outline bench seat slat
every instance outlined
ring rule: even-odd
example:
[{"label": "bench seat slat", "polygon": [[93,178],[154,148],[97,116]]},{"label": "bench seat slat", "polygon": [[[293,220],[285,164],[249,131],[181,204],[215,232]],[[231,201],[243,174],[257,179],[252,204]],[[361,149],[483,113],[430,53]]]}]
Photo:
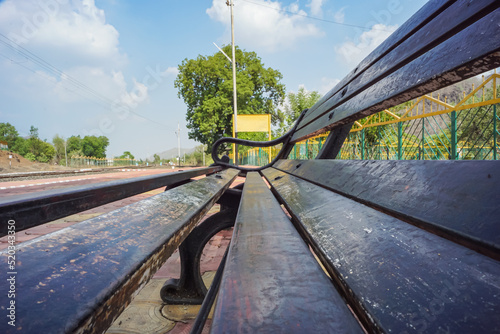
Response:
[{"label": "bench seat slat", "polygon": [[[218,174],[181,186],[100,216],[21,244],[17,247],[16,306],[16,327],[9,326],[6,321],[0,322],[0,333],[54,333],[71,333],[76,332],[99,333],[105,331],[114,320],[174,251],[239,173],[234,170],[227,170]],[[0,288],[8,292],[8,282],[4,278],[0,282]],[[6,264],[8,254],[6,250],[0,254],[1,261]]]},{"label": "bench seat slat", "polygon": [[423,332],[436,333],[440,332],[461,333],[478,332],[491,333],[500,331],[500,280],[500,263],[492,259],[357,202],[289,174],[271,168],[263,171],[274,191],[291,214],[298,227],[309,241],[334,279],[342,286],[346,297],[370,330],[390,333]]},{"label": "bench seat slat", "polygon": [[287,172],[362,202],[375,206],[426,228],[437,229],[439,234],[486,254],[496,259],[500,259],[500,162],[492,161],[385,161],[335,160],[315,160],[305,161],[281,160],[274,166],[278,169]]},{"label": "bench seat slat", "polygon": [[[374,83],[350,99],[338,106],[334,99],[330,99],[321,106],[321,110],[316,110],[316,115],[313,122],[308,124],[301,121],[300,128],[293,134],[292,141],[302,140],[329,130],[339,124],[345,124],[359,119],[439,89],[500,66],[500,41],[498,37],[500,33],[500,8],[496,10],[479,20],[409,63]],[[477,41],[477,43],[465,42],[467,41]]]},{"label": "bench seat slat", "polygon": [[335,289],[332,283],[323,271],[302,239],[259,174],[249,173],[246,180],[220,288],[211,329],[212,333],[362,333],[361,328]]},{"label": "bench seat slat", "polygon": [[195,177],[220,171],[221,167],[210,167],[178,172],[166,173],[158,175],[146,176],[123,180],[104,182],[88,185],[71,187],[44,191],[2,198],[0,200],[0,237],[6,235],[8,230],[8,220],[12,219],[16,221],[16,231],[36,226],[76,213],[128,197],[162,187],[178,183]]},{"label": "bench seat slat", "polygon": [[358,76],[347,85],[347,92],[342,95],[343,89],[329,98],[327,103],[318,107],[313,107],[306,115],[301,123],[301,127],[318,117],[332,107],[345,101],[359,93],[364,87],[372,85],[381,78],[402,67],[414,59],[428,51],[444,40],[455,34],[472,21],[491,11],[489,8],[499,7],[496,0],[484,0],[471,2],[464,0],[460,0],[455,2],[425,25],[408,36],[398,44],[390,44],[394,48],[369,67],[358,71]]}]

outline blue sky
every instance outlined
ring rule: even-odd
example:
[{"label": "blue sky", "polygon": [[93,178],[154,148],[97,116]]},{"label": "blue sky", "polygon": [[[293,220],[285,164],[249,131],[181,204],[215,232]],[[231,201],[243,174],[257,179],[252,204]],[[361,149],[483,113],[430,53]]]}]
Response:
[{"label": "blue sky", "polygon": [[[213,41],[220,46],[230,43],[230,12],[225,0],[188,1],[172,0],[159,1],[91,0],[0,0],[0,122],[12,123],[22,135],[27,135],[31,124],[39,128],[40,138],[50,141],[56,133],[65,138],[74,135],[106,135],[110,140],[108,156],[120,155],[125,149],[142,158],[177,146],[176,127],[180,122],[182,147],[189,148],[199,144],[188,138],[185,118],[186,108],[173,85],[181,60],[217,53]],[[266,66],[281,71],[287,92],[296,92],[300,86],[325,94],[360,61],[426,2],[421,0],[390,0],[386,1],[354,0],[350,1],[324,0],[273,1],[269,0],[235,0],[235,43],[247,51],[255,51]]]}]

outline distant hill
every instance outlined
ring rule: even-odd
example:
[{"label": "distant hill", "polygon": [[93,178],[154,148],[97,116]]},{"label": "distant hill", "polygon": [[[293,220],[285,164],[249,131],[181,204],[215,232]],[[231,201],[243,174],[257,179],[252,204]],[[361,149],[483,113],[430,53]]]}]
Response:
[{"label": "distant hill", "polygon": [[432,94],[435,98],[439,92],[442,101],[444,99],[443,96],[447,96],[447,103],[454,105],[463,99],[463,92],[465,91],[466,94],[469,94],[472,90],[473,83],[476,88],[483,82],[479,77],[473,77],[453,85],[444,88],[437,91]]},{"label": "distant hill", "polygon": [[[468,95],[472,90],[472,86],[477,87],[483,82],[480,78],[476,76],[450,86],[441,89],[432,93],[433,98],[437,98],[439,94],[439,98],[443,102],[446,96],[446,102],[451,105],[455,105],[463,99],[464,95]],[[438,117],[432,117],[428,119],[428,125],[430,121],[431,126],[426,126],[426,133],[430,135],[438,135],[442,133],[442,129],[446,129],[450,123],[450,114],[445,114]],[[407,123],[408,125],[404,132],[412,134],[421,139],[422,129],[422,124],[425,124],[419,119],[412,120]],[[425,110],[428,112],[431,108],[431,103],[427,101],[425,104]],[[423,113],[423,108],[419,107],[414,113],[419,115]],[[433,102],[433,107],[436,108],[436,106]],[[405,112],[402,109],[400,113]]]},{"label": "distant hill", "polygon": [[[166,151],[161,152],[157,153],[156,154],[160,156],[161,159],[171,159],[177,157],[178,153],[178,148],[173,148]],[[185,154],[190,154],[194,152],[196,148],[180,148],[181,156]],[[154,159],[153,155],[150,156],[146,158],[150,161],[153,161]]]}]

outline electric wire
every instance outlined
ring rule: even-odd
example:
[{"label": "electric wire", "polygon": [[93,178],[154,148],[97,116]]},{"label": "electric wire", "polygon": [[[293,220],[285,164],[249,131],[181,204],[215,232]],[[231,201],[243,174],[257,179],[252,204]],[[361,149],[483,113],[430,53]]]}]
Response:
[{"label": "electric wire", "polygon": [[[54,81],[50,80],[47,76],[27,66],[23,65],[23,63],[17,61],[1,53],[0,54],[0,55],[13,63],[31,72],[49,82],[54,85]],[[108,107],[108,105],[101,102],[93,99],[89,99],[88,96],[83,95],[77,91],[69,88],[65,86],[61,85],[62,88],[83,98],[89,100],[89,101],[98,105],[101,107],[106,108]]]},{"label": "electric wire", "polygon": [[[63,86],[67,90],[86,99],[94,102],[105,108],[108,108],[116,104],[114,101],[104,96],[75,78],[69,75],[22,46],[1,33],[0,35],[3,39],[0,38],[0,43],[17,53],[34,64],[39,66],[48,72],[56,75],[65,80],[61,80],[61,83],[65,81],[78,90],[90,96],[85,96],[75,91]],[[139,117],[163,127],[171,129],[171,127],[142,115],[127,107],[127,111]],[[41,74],[30,68],[21,64],[6,56],[2,55],[16,64],[32,72],[41,76]],[[56,84],[45,77],[44,78],[54,84]]]},{"label": "electric wire", "polygon": [[263,7],[274,10],[280,12],[285,13],[296,16],[304,17],[310,19],[324,22],[329,23],[345,26],[358,28],[369,31],[372,30],[384,31],[389,32],[393,32],[391,31],[386,29],[370,28],[352,24],[344,23],[343,23],[336,21],[324,19],[317,17],[311,16],[306,14],[302,14],[290,11],[283,9],[275,8],[271,6],[261,3],[256,2],[249,0],[240,0],[242,1]]},{"label": "electric wire", "polygon": [[7,41],[0,39],[0,42],[12,50],[17,53],[41,67],[47,71],[67,80],[67,81],[85,91],[96,98],[103,101],[109,104],[113,102],[111,100],[103,96],[91,88],[54,66],[49,63],[25,48],[1,33],[0,32],[0,36],[7,40]]}]

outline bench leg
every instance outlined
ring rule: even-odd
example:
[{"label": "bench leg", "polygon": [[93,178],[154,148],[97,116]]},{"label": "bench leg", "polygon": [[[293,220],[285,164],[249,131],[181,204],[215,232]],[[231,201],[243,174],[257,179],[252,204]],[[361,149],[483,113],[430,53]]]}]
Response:
[{"label": "bench leg", "polygon": [[200,260],[205,245],[215,234],[224,229],[234,226],[237,210],[233,209],[225,209],[207,219],[193,230],[190,234],[180,246],[179,250],[181,262],[181,274],[179,279],[168,279],[162,288],[160,294],[163,301],[168,304],[201,304],[207,292],[207,290],[202,279],[200,269]]}]

